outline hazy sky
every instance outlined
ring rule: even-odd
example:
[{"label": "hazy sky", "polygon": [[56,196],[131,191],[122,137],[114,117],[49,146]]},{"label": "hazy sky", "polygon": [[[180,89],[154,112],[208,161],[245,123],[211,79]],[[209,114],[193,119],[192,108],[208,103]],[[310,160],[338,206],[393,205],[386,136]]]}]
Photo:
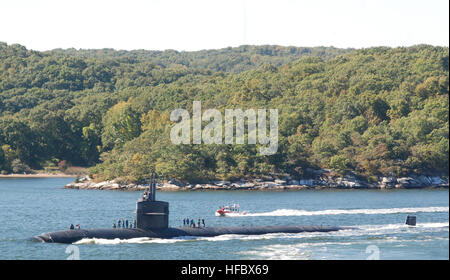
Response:
[{"label": "hazy sky", "polygon": [[131,0],[28,0],[0,0],[0,40],[9,44],[18,43],[35,50],[45,50],[57,48],[100,48],[160,50],[164,49],[193,50],[220,48],[245,44],[270,44],[300,46],[368,47],[375,46],[408,46],[421,43],[445,46],[449,46],[449,0],[317,0],[311,1],[278,0],[274,1],[248,0],[228,0],[224,1],[204,0],[177,1],[173,0],[149,0],[145,1]]}]

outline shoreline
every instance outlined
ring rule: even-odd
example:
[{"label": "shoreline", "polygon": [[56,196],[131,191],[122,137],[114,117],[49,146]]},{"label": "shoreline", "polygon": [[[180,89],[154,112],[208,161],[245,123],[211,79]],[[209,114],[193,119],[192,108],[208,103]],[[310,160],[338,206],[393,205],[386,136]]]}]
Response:
[{"label": "shoreline", "polygon": [[[402,178],[388,177],[380,177],[378,182],[370,183],[356,179],[355,177],[340,177],[336,178],[326,177],[312,179],[294,180],[263,180],[259,179],[249,180],[243,180],[234,182],[226,181],[216,181],[208,183],[198,184],[184,184],[170,180],[167,182],[158,183],[156,187],[158,191],[206,191],[210,190],[229,191],[241,190],[254,191],[278,191],[301,190],[335,190],[358,189],[378,190],[389,189],[430,189],[434,188],[449,189],[449,181],[448,177],[426,176],[422,176],[400,177]],[[148,184],[119,183],[114,180],[109,181],[95,182],[87,176],[74,175],[61,173],[38,173],[34,174],[14,174],[0,175],[0,179],[27,178],[82,178],[77,182],[71,182],[63,187],[69,189],[106,190],[129,191],[143,191],[148,188]]]},{"label": "shoreline", "polygon": [[[389,177],[380,177],[378,182],[370,183],[356,179],[355,177],[341,177],[335,178],[325,177],[314,179],[290,180],[263,180],[259,179],[251,180],[243,180],[235,182],[225,181],[217,181],[201,184],[184,184],[171,180],[164,182],[157,183],[156,188],[159,191],[199,191],[212,190],[233,191],[237,190],[256,191],[278,191],[301,190],[332,190],[359,189],[374,190],[397,189],[411,189],[440,188],[449,189],[449,177],[427,176],[423,176],[399,177],[401,178]],[[148,189],[149,184],[120,183],[114,180],[99,182],[93,182],[89,177],[85,177],[76,182],[68,183],[64,188],[71,189],[106,190],[129,191],[143,191]]]}]

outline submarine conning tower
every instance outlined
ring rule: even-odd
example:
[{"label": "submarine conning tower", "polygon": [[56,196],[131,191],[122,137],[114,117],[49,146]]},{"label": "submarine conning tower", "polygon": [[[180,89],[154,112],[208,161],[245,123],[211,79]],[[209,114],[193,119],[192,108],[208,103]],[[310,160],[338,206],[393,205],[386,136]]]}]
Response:
[{"label": "submarine conning tower", "polygon": [[169,207],[169,203],[164,201],[156,201],[155,197],[156,191],[156,181],[155,177],[151,177],[148,193],[148,195],[140,199],[136,204],[136,218],[137,228],[145,230],[160,229],[168,229]]}]

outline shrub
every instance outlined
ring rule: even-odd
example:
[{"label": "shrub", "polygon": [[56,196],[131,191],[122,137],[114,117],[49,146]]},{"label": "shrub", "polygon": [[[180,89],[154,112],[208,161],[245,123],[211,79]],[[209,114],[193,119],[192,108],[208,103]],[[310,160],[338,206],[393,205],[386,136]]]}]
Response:
[{"label": "shrub", "polygon": [[30,170],[29,166],[21,162],[20,159],[14,159],[11,164],[11,166],[13,173],[25,173],[30,171]]}]

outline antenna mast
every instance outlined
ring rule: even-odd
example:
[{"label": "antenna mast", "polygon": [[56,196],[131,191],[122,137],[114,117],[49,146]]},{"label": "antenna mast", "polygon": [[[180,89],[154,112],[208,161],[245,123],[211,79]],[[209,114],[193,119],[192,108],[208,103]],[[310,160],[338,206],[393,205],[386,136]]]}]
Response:
[{"label": "antenna mast", "polygon": [[156,178],[155,173],[152,173],[152,176],[150,184],[151,200],[152,201],[156,201],[155,197],[156,189]]}]

